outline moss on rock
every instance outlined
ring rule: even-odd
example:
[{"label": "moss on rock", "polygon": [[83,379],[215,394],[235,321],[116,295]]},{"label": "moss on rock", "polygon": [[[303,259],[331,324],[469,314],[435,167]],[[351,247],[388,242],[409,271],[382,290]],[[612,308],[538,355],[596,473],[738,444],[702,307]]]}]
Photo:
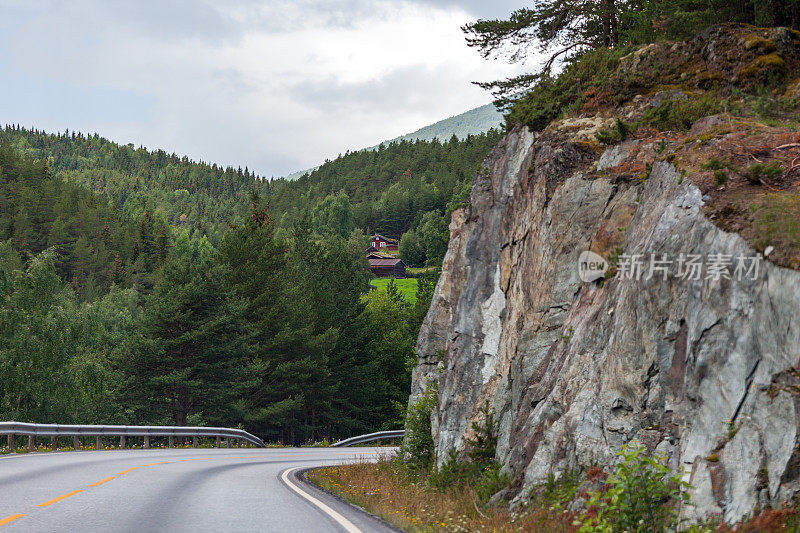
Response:
[{"label": "moss on rock", "polygon": [[738,75],[740,80],[752,79],[756,78],[763,79],[776,75],[782,78],[786,74],[788,69],[786,63],[782,57],[776,53],[769,54],[760,56],[744,67],[739,70]]}]

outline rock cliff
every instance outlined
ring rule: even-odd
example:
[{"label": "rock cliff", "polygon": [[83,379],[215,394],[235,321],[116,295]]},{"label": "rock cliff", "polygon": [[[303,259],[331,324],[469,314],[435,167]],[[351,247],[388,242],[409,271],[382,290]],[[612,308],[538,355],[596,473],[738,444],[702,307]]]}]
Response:
[{"label": "rock cliff", "polygon": [[[693,121],[687,132],[641,127],[616,145],[600,145],[596,133],[614,129],[619,120],[635,123],[668,103],[703,98],[740,98],[747,67],[766,54],[782,59],[800,51],[800,37],[787,30],[760,30],[736,27],[711,30],[690,43],[652,45],[620,61],[619,70],[643,68],[639,64],[668,53],[678,78],[692,67],[703,75],[686,84],[645,89],[626,101],[569,115],[534,133],[521,125],[511,130],[475,176],[469,204],[453,213],[450,243],[439,282],[419,337],[411,401],[435,381],[440,402],[431,419],[439,460],[451,449],[462,449],[481,407],[487,400],[501,422],[497,457],[514,478],[508,497],[518,503],[550,474],[613,464],[622,445],[635,440],[652,453],[663,452],[675,471],[682,470],[693,487],[689,518],[718,513],[731,523],[759,507],[778,506],[800,491],[800,272],[796,271],[800,167],[796,125],[759,120],[754,113],[725,111]],[[608,269],[603,277],[586,283],[579,275],[579,256],[588,249],[606,258]],[[774,94],[788,98],[798,85],[784,76]],[[704,84],[710,77],[721,81],[714,93]],[[721,67],[723,55],[736,63]],[[701,262],[699,274],[687,266]],[[780,169],[762,175],[757,168]]]}]

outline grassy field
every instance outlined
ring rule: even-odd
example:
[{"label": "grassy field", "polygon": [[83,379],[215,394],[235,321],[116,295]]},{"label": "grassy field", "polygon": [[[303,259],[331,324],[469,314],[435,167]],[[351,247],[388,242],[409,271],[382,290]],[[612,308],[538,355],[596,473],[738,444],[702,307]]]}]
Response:
[{"label": "grassy field", "polygon": [[407,274],[419,275],[423,274],[427,272],[433,272],[440,269],[440,267],[433,266],[431,267],[416,267],[418,268],[411,267],[407,268]]},{"label": "grassy field", "polygon": [[[408,278],[404,279],[396,279],[395,283],[398,287],[402,295],[412,304],[416,304],[416,296],[418,280],[414,278]],[[378,289],[378,290],[385,291],[388,284],[391,278],[378,278],[370,281],[370,284]]]}]

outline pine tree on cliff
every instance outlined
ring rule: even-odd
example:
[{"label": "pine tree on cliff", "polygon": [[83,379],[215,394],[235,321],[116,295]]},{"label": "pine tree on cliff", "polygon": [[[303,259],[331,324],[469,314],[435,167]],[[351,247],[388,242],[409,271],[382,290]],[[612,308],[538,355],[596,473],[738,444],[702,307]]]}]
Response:
[{"label": "pine tree on cliff", "polygon": [[476,83],[483,88],[490,90],[496,98],[495,103],[500,109],[509,106],[540,81],[550,79],[551,72],[559,60],[569,63],[579,58],[587,51],[624,45],[637,45],[663,38],[684,39],[712,24],[728,22],[740,22],[763,26],[789,26],[800,30],[800,0],[539,0],[530,8],[515,10],[507,20],[479,20],[462,27],[469,46],[477,49],[484,58],[504,57],[513,63],[526,59],[530,51],[534,50],[544,55],[546,59],[538,72],[520,75],[506,80]]}]

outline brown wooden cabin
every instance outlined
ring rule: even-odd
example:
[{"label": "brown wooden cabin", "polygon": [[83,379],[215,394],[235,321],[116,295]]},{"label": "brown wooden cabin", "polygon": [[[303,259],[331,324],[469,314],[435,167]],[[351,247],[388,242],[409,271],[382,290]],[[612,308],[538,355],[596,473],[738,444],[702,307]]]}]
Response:
[{"label": "brown wooden cabin", "polygon": [[368,260],[371,272],[377,277],[393,277],[399,279],[406,277],[406,265],[401,259],[392,256],[388,257],[380,257],[378,252],[368,255]]}]

